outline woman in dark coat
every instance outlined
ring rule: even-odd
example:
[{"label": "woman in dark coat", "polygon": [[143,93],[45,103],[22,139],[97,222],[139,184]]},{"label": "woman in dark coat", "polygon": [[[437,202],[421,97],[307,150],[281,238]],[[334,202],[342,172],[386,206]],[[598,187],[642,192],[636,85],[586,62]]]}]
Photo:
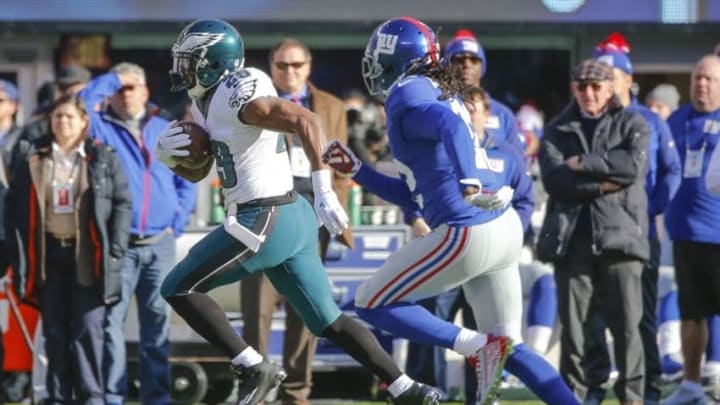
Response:
[{"label": "woman in dark coat", "polygon": [[76,96],[68,95],[57,100],[50,111],[50,131],[46,136],[32,141],[21,141],[15,150],[5,211],[8,248],[15,271],[14,282],[19,296],[25,301],[40,306],[48,363],[47,378],[48,404],[71,403],[104,405],[104,388],[101,374],[103,351],[103,324],[106,307],[119,299],[121,283],[120,264],[127,248],[129,227],[131,219],[131,205],[127,182],[118,159],[110,147],[92,141],[88,135],[89,119],[83,102]]}]

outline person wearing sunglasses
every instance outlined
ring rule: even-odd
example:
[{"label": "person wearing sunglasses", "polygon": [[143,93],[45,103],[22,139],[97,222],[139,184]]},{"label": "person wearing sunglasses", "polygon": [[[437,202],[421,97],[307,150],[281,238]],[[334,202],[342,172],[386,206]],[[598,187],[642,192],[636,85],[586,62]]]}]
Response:
[{"label": "person wearing sunglasses", "polygon": [[[536,251],[539,259],[554,265],[558,296],[559,317],[562,324],[560,371],[580,402],[587,400],[588,378],[585,369],[586,354],[584,348],[590,330],[584,328],[594,311],[599,311],[614,337],[614,352],[618,358],[618,377],[614,386],[615,393],[621,404],[641,404],[644,396],[644,356],[639,324],[643,314],[642,283],[644,264],[649,258],[647,198],[645,183],[649,130],[643,117],[624,108],[615,94],[613,67],[594,59],[583,60],[572,69],[570,86],[573,98],[568,107],[545,126],[539,154],[542,181],[549,196],[547,213],[539,235]],[[590,305],[597,298],[601,305]]]},{"label": "person wearing sunglasses", "polygon": [[[347,145],[347,120],[344,104],[340,99],[327,92],[320,90],[309,81],[312,65],[312,57],[309,48],[297,39],[285,38],[273,46],[269,53],[270,76],[279,96],[302,106],[318,114],[321,120],[328,142],[336,139]],[[286,315],[283,366],[288,375],[281,385],[279,394],[283,404],[307,404],[312,384],[312,365],[317,345],[317,338],[311,333],[291,306],[285,305]],[[257,273],[241,282],[242,295],[241,306],[246,321],[243,333],[246,340],[264,354],[268,352],[272,315],[278,303],[282,301],[280,295],[264,274]],[[285,134],[295,190],[312,204],[314,199],[310,161],[304,152],[299,136],[292,134]],[[345,176],[333,171],[332,186],[346,213],[350,180]],[[331,234],[324,227],[319,230],[319,246],[321,257],[324,262]],[[338,241],[353,249],[355,243],[348,227],[338,237]]]},{"label": "person wearing sunglasses", "polygon": [[[471,86],[481,86],[481,82],[487,71],[488,65],[485,51],[480,43],[471,31],[463,29],[456,32],[454,37],[446,43],[443,51],[445,63],[459,72],[466,85]],[[523,139],[513,113],[509,108],[490,96],[489,113],[484,129],[493,138],[505,142],[517,147],[520,152],[524,151]]]},{"label": "person wearing sunglasses", "polygon": [[138,303],[140,336],[137,368],[140,372],[140,401],[144,404],[165,404],[170,402],[170,347],[169,340],[171,308],[160,295],[161,282],[175,262],[176,240],[184,232],[189,216],[195,205],[196,185],[172,172],[158,157],[160,135],[169,122],[159,108],[150,101],[150,92],[145,71],[140,65],[128,62],[120,62],[104,73],[90,80],[78,94],[88,108],[91,137],[112,147],[119,158],[122,169],[128,178],[133,210],[130,228],[128,252],[121,262],[122,292],[119,302],[105,312],[105,328],[103,372],[106,404],[122,404],[128,397],[126,382],[128,369],[124,323],[133,296]]},{"label": "person wearing sunglasses", "polygon": [[[660,255],[660,241],[655,224],[658,215],[662,214],[679,187],[681,175],[680,161],[670,129],[664,119],[639,103],[634,93],[633,68],[629,55],[629,45],[620,34],[614,33],[598,45],[593,55],[595,59],[611,66],[613,70],[613,82],[614,90],[621,104],[628,110],[642,115],[648,125],[650,131],[648,155],[648,169],[645,184],[648,200],[648,234],[651,258],[646,264],[642,279],[643,285],[643,318],[640,326],[645,356],[645,388],[644,401],[645,405],[657,405],[660,399],[661,393],[658,383],[661,373],[661,361],[658,348],[658,329],[656,317]],[[605,323],[600,316],[591,323],[598,333],[590,334],[591,339],[586,348],[588,359],[589,393],[586,405],[601,404],[605,396],[605,389],[602,385],[608,380],[610,373],[610,358],[605,340]],[[624,47],[616,45],[618,39],[622,40]]]}]

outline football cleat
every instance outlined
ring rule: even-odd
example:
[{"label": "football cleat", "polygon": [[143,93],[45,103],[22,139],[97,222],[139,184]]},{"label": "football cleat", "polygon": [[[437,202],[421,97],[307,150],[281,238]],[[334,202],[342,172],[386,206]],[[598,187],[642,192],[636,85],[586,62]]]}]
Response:
[{"label": "football cleat", "polygon": [[440,397],[441,395],[439,391],[433,387],[415,382],[413,385],[399,396],[392,399],[392,403],[396,405],[438,405],[440,402]]},{"label": "football cleat", "polygon": [[263,359],[262,362],[252,367],[248,367],[231,365],[231,370],[237,375],[239,380],[237,396],[238,400],[237,405],[255,405],[260,403],[270,391],[276,387],[286,378],[286,374],[280,365]]},{"label": "football cleat", "polygon": [[498,336],[488,335],[488,340],[486,344],[475,352],[476,353],[468,358],[469,362],[475,367],[478,383],[478,389],[476,399],[478,405],[490,405],[499,394],[502,372],[507,359],[512,352],[513,343],[510,338],[503,336]]}]

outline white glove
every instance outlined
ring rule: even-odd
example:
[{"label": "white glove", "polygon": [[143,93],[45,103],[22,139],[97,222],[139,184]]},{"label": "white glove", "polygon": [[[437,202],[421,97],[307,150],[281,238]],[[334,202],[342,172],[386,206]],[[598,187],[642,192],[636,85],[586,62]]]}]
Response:
[{"label": "white glove", "polygon": [[183,132],[183,128],[175,125],[178,121],[174,120],[167,125],[160,134],[158,138],[158,142],[156,150],[156,155],[158,159],[170,168],[174,168],[178,164],[175,158],[180,157],[188,156],[190,151],[179,149],[191,144],[191,140],[189,135]]},{"label": "white glove", "polygon": [[470,204],[486,210],[496,210],[503,209],[509,205],[514,195],[514,190],[508,186],[502,186],[497,192],[489,194],[485,194],[481,191],[475,194],[465,197],[466,202]]},{"label": "white glove", "polygon": [[311,173],[314,196],[314,207],[320,227],[324,225],[331,234],[340,234],[344,229],[348,228],[349,219],[338,199],[331,186],[331,170],[318,170]]},{"label": "white glove", "polygon": [[362,163],[349,148],[338,141],[334,139],[326,148],[322,155],[323,161],[337,171],[352,176],[354,176],[361,167]]}]

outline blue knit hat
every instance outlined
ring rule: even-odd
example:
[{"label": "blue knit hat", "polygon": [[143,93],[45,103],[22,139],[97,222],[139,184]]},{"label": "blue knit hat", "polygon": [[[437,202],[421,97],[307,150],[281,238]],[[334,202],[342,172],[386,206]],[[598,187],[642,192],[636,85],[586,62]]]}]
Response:
[{"label": "blue knit hat", "polygon": [[595,59],[608,65],[614,68],[618,68],[628,74],[633,75],[633,67],[628,54],[621,51],[599,50],[596,49],[593,56]]},{"label": "blue knit hat", "polygon": [[12,83],[6,80],[0,79],[0,92],[5,92],[11,101],[17,102],[19,99],[19,95],[18,88]]},{"label": "blue knit hat", "polygon": [[445,59],[449,61],[454,55],[462,53],[468,53],[472,54],[480,59],[482,63],[482,75],[485,74],[487,67],[486,59],[484,49],[471,31],[467,30],[458,30],[455,35],[444,47],[444,53]]}]

